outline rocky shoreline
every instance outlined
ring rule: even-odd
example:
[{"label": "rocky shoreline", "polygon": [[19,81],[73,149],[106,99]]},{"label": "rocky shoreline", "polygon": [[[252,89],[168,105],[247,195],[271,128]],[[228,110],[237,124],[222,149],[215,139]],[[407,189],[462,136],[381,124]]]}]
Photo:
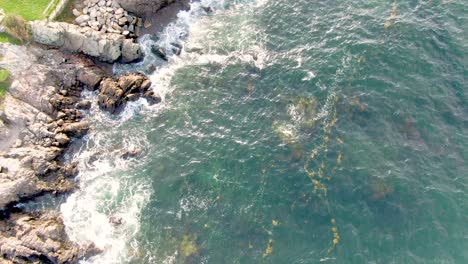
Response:
[{"label": "rocky shoreline", "polygon": [[[84,136],[92,126],[86,120],[83,110],[88,110],[92,102],[80,99],[83,89],[98,91],[99,105],[102,109],[114,113],[123,108],[126,102],[138,99],[141,96],[146,97],[150,103],[158,103],[161,99],[150,89],[151,83],[146,76],[136,73],[129,74],[113,79],[91,61],[82,55],[67,55],[55,50],[44,50],[40,48],[0,44],[1,67],[9,70],[12,74],[13,82],[2,103],[2,110],[0,116],[0,231],[0,253],[3,258],[18,263],[47,259],[52,263],[75,263],[77,259],[100,252],[93,245],[81,246],[68,240],[60,216],[51,212],[42,212],[33,214],[26,212],[16,212],[15,206],[20,202],[29,200],[45,193],[57,194],[70,192],[78,186],[74,180],[78,172],[76,162],[63,160],[63,155],[72,140]],[[30,229],[34,232],[19,232]]]},{"label": "rocky shoreline", "polygon": [[[132,38],[138,34],[125,34],[118,32],[97,31],[88,25],[76,25],[56,22],[39,21],[30,23],[34,42],[47,46],[19,46],[8,44],[0,44],[0,67],[10,71],[11,85],[4,98],[0,100],[0,263],[76,263],[81,259],[87,258],[101,252],[94,244],[80,245],[68,239],[60,213],[46,210],[33,212],[22,209],[21,204],[48,193],[55,195],[72,192],[78,185],[74,178],[78,173],[76,161],[66,160],[64,155],[73,142],[86,134],[94,126],[86,121],[86,113],[93,102],[82,99],[81,94],[85,89],[97,92],[97,103],[101,109],[112,114],[117,113],[125,107],[126,102],[133,101],[143,96],[151,104],[159,103],[162,99],[150,89],[152,83],[144,74],[132,73],[115,78],[106,73],[105,65],[97,64],[90,56],[102,61],[112,62],[119,59],[123,62],[129,62],[140,58],[139,46]],[[117,9],[121,8],[117,3],[123,1],[97,1],[89,0],[85,3],[89,13],[89,7],[100,7],[110,5]],[[164,6],[172,1],[162,0],[160,4]],[[135,16],[135,26],[139,23]],[[133,1],[136,5],[142,1]],[[127,27],[133,22],[126,22]]]},{"label": "rocky shoreline", "polygon": [[78,259],[99,251],[91,245],[83,247],[68,240],[61,218],[52,212],[31,213],[14,210],[18,202],[29,200],[46,192],[55,194],[69,192],[76,187],[73,177],[77,174],[76,163],[63,161],[62,156],[72,139],[84,135],[89,128],[89,124],[83,120],[84,116],[78,108],[86,107],[87,103],[80,101],[80,94],[84,87],[78,79],[80,71],[87,71],[93,63],[80,56],[67,57],[55,50],[44,50],[39,48],[1,44],[0,49],[1,60],[0,66],[11,72],[12,83],[2,103],[2,109],[0,117],[0,216],[0,227],[2,231],[0,235],[0,259],[14,263],[23,263],[48,261],[54,263],[76,262]]}]

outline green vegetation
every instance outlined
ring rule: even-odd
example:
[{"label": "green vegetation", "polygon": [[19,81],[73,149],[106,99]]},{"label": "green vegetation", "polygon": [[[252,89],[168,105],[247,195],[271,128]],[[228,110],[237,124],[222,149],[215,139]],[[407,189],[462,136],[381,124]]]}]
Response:
[{"label": "green vegetation", "polygon": [[22,43],[21,42],[15,39],[9,35],[5,33],[0,33],[0,43],[10,43],[18,45]]},{"label": "green vegetation", "polygon": [[14,14],[7,14],[4,19],[2,23],[6,31],[9,35],[23,43],[25,42],[29,42],[31,38],[31,31],[29,26],[27,22],[21,16]]},{"label": "green vegetation", "polygon": [[0,0],[0,7],[4,10],[6,14],[14,14],[19,15],[25,19],[29,21],[33,20],[44,19],[45,17],[43,13],[51,0]]},{"label": "green vegetation", "polygon": [[65,7],[64,8],[62,12],[58,14],[58,16],[54,19],[57,21],[65,22],[69,23],[73,23],[75,17],[72,12],[72,11],[75,6],[75,1],[69,1]]},{"label": "green vegetation", "polygon": [[10,85],[10,73],[8,70],[1,68],[0,69],[0,98],[1,100],[4,96]]}]

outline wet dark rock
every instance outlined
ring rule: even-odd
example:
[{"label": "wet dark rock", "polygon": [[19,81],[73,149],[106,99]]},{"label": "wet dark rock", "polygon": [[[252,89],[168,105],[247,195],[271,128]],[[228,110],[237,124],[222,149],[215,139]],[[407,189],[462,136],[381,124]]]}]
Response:
[{"label": "wet dark rock", "polygon": [[111,216],[109,219],[109,221],[112,225],[117,226],[122,224],[123,223],[123,219],[121,217],[117,216]]},{"label": "wet dark rock", "polygon": [[156,45],[153,45],[151,48],[151,52],[155,55],[162,59],[166,61],[168,60],[167,55],[164,49],[163,48]]},{"label": "wet dark rock", "polygon": [[202,9],[207,13],[212,13],[213,11],[213,9],[209,6],[202,6]]},{"label": "wet dark rock", "polygon": [[152,83],[151,82],[149,79],[147,79],[142,82],[140,91],[144,92],[144,91],[148,90],[151,86]]},{"label": "wet dark rock", "polygon": [[172,46],[172,51],[176,56],[177,54],[177,56],[181,54],[182,48],[183,48],[181,44],[173,42],[169,44]]},{"label": "wet dark rock", "polygon": [[134,146],[130,146],[128,149],[124,150],[123,154],[120,156],[124,159],[127,159],[136,157],[140,155],[141,155],[142,151],[141,149]]},{"label": "wet dark rock", "polygon": [[150,105],[160,103],[162,99],[161,98],[161,97],[155,94],[154,91],[150,90],[147,90],[143,95],[144,98],[146,98]]},{"label": "wet dark rock", "polygon": [[179,43],[175,42],[171,42],[170,44],[175,47],[181,49],[182,49],[182,45]]},{"label": "wet dark rock", "polygon": [[69,178],[75,177],[78,173],[78,163],[76,162],[72,162],[68,164],[64,166],[63,165],[60,169],[60,172],[64,177]]},{"label": "wet dark rock", "polygon": [[148,81],[147,77],[141,74],[130,74],[122,76],[118,79],[118,84],[125,93],[141,91],[143,82]]}]

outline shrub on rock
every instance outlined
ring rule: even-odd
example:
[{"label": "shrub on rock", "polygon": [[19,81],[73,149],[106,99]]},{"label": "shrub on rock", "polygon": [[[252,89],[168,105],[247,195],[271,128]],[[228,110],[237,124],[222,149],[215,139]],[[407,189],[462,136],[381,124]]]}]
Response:
[{"label": "shrub on rock", "polygon": [[21,16],[13,14],[6,14],[2,22],[3,26],[8,34],[15,38],[16,39],[24,43],[30,41],[31,37],[31,31],[29,26],[27,22]]}]

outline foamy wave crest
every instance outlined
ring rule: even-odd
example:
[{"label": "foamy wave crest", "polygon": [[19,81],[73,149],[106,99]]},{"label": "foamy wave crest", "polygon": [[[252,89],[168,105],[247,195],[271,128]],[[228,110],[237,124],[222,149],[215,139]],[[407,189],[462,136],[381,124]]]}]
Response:
[{"label": "foamy wave crest", "polygon": [[[108,114],[99,110],[97,105],[93,104],[89,114],[89,122],[95,124],[94,128],[83,140],[82,146],[75,155],[75,160],[79,160],[79,190],[72,194],[62,206],[61,210],[68,234],[72,240],[82,244],[93,242],[104,252],[90,259],[81,261],[84,263],[121,263],[129,261],[138,251],[138,244],[136,237],[139,227],[141,209],[145,206],[151,195],[151,182],[147,179],[140,179],[134,176],[132,172],[144,163],[144,155],[148,150],[149,144],[138,127],[125,128],[125,132],[114,128],[126,125],[142,104],[129,105],[118,117],[113,118]],[[139,155],[135,158],[131,158],[134,154]],[[139,163],[134,162],[138,157]],[[91,97],[96,95],[88,93]]]},{"label": "foamy wave crest", "polygon": [[[249,0],[237,0],[233,1],[221,0],[202,0],[190,2],[190,9],[186,11],[180,11],[177,16],[176,20],[165,27],[163,31],[155,36],[149,34],[142,36],[139,40],[140,45],[144,55],[143,60],[139,62],[131,64],[114,64],[114,73],[118,75],[123,73],[136,71],[148,74],[156,72],[170,64],[173,59],[179,56],[175,56],[176,50],[174,44],[178,46],[184,46],[184,51],[187,41],[198,43],[202,45],[207,40],[204,40],[204,33],[201,28],[209,30],[216,25],[205,23],[204,19],[212,16],[209,14],[221,15],[229,10],[244,9],[248,6],[255,8],[262,6],[268,1],[260,0],[255,1]],[[238,52],[242,55],[250,53],[250,58],[246,60],[252,60],[252,57],[262,65],[265,53],[263,47],[259,46],[254,47],[251,45],[253,50],[249,51],[238,49]],[[238,30],[244,35],[243,39],[248,38],[255,40],[256,33],[252,26],[246,24],[242,30]],[[157,55],[152,51],[154,47],[161,48],[167,56],[169,62],[167,62]],[[212,13],[207,13],[206,8],[210,8]],[[207,54],[213,52],[203,52]],[[259,56],[260,60],[256,60]]]}]

